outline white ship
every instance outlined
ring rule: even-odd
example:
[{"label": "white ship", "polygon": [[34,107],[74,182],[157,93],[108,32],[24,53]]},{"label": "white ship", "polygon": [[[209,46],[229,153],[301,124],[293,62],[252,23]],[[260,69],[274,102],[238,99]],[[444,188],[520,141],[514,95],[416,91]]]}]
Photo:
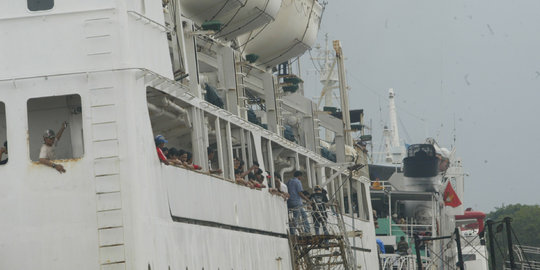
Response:
[{"label": "white ship", "polygon": [[[472,232],[461,226],[473,223],[483,225],[483,220],[468,218],[469,212],[464,212],[463,206],[465,173],[460,159],[456,154],[456,148],[449,149],[442,147],[432,138],[427,138],[424,143],[405,146],[399,137],[394,90],[389,90],[389,127],[384,128],[384,152],[380,154],[380,158],[374,157],[375,163],[370,165],[371,191],[372,205],[378,216],[376,234],[379,241],[387,248],[382,256],[382,269],[416,269],[420,263],[426,269],[470,269],[483,270],[487,269],[485,242],[479,235],[478,230]],[[407,244],[400,248],[401,237]]]},{"label": "white ship", "polygon": [[[381,260],[377,244],[366,152],[354,150],[350,121],[362,124],[362,112],[349,114],[346,86],[340,83],[342,113],[335,117],[319,110],[319,106],[304,96],[299,70],[291,63],[314,46],[324,6],[323,1],[311,0],[55,0],[1,1],[0,11],[0,140],[9,142],[9,151],[2,154],[1,160],[9,159],[0,168],[0,269],[177,270],[208,269],[376,269],[396,266],[383,256]],[[328,191],[327,236],[315,233],[314,212],[310,212],[308,231],[296,236],[290,233],[289,212],[283,198],[267,191],[277,187],[272,176],[279,175],[284,182],[293,177],[294,170],[303,172],[302,186],[311,193],[318,184]],[[463,213],[461,208],[450,212],[439,206],[440,198],[433,195],[440,187],[427,191],[409,190],[416,200],[431,201],[424,214],[432,223],[421,225],[444,236],[455,228],[454,215]],[[189,151],[200,170],[160,163],[154,140],[159,134],[167,140],[167,146]],[[236,183],[249,180],[247,176],[239,177],[234,159],[240,160],[248,167],[256,163],[267,178],[260,183],[265,188],[250,188]],[[459,159],[451,159],[450,167],[442,177],[456,177],[458,194],[463,194],[463,174]],[[457,254],[452,250],[441,260],[424,254],[421,263],[433,270],[455,260]],[[55,159],[43,157],[44,130],[56,131]],[[336,64],[340,82],[345,82],[343,56],[339,42],[335,42]],[[416,267],[412,254],[406,268]],[[319,130],[326,130],[324,139],[319,137]],[[217,150],[210,158],[208,148]]]},{"label": "white ship", "polygon": [[[304,173],[303,187],[310,192],[315,185],[322,185],[342,207],[344,198],[358,197],[358,209],[328,218],[342,225],[333,233],[342,245],[341,253],[327,252],[315,263],[345,269],[378,269],[378,262],[367,177],[349,178],[345,153],[344,124],[338,119],[319,114],[310,100],[302,95],[301,84],[288,62],[313,46],[318,30],[323,8],[317,0],[96,0],[29,0],[24,1],[1,1],[0,9],[0,139],[9,143],[8,162],[0,167],[0,228],[0,269],[185,270],[190,269],[291,269],[300,267],[288,235],[288,210],[283,198],[269,193],[267,189],[257,190],[236,184],[233,159],[238,158],[250,166],[257,161],[263,171],[280,174],[286,182],[296,169]],[[193,162],[203,168],[198,171],[163,164],[159,161],[154,140],[158,134],[168,139],[167,146],[193,152]],[[323,124],[335,130],[339,164],[319,156],[318,126]],[[65,120],[68,124],[55,146],[55,159],[39,163],[45,129],[59,130]],[[216,159],[208,161],[207,147],[217,149]],[[209,174],[209,167],[222,169],[221,173]],[[330,261],[335,256],[348,262]]]}]

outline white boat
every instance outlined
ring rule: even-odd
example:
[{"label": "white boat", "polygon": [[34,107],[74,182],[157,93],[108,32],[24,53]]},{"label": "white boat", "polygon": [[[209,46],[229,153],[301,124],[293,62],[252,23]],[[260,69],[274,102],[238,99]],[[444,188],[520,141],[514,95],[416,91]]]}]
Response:
[{"label": "white boat", "polygon": [[[458,228],[462,223],[456,222],[456,218],[464,213],[463,207],[465,174],[461,160],[456,154],[456,149],[449,150],[440,146],[434,139],[429,138],[423,143],[409,145],[406,150],[398,136],[396,108],[394,101],[395,93],[391,88],[389,97],[390,127],[385,129],[385,151],[380,159],[372,158],[383,162],[370,165],[371,191],[372,205],[378,216],[377,238],[387,247],[386,254],[382,255],[382,269],[417,269],[419,260],[426,269],[445,269],[451,265],[451,269],[461,260],[466,267],[472,267],[471,250],[475,248],[468,242],[471,238],[462,234]],[[398,246],[402,236],[410,249],[407,251],[398,251]],[[487,269],[487,265],[483,264],[470,269]],[[459,257],[458,249],[461,249],[463,256]],[[461,238],[459,246],[455,238]]]},{"label": "white boat", "polygon": [[206,22],[213,21],[221,23],[221,28],[216,35],[221,38],[228,39],[232,39],[244,33],[251,31],[268,23],[273,21],[276,17],[281,4],[283,0],[185,0],[180,2],[182,14],[187,18],[192,20],[200,26]]},{"label": "white boat", "polygon": [[[271,20],[279,1],[145,1],[135,0],[95,1],[27,0],[0,4],[0,37],[1,41],[0,70],[0,139],[9,141],[9,161],[0,167],[0,206],[3,210],[0,217],[0,269],[98,269],[105,270],[134,269],[296,269],[299,258],[292,246],[302,244],[289,235],[287,207],[282,198],[263,191],[236,185],[233,158],[237,157],[249,165],[257,161],[262,169],[289,179],[294,169],[304,172],[303,187],[311,191],[315,185],[322,185],[341,207],[355,195],[357,210],[347,209],[342,214],[328,213],[338,225],[332,235],[341,246],[340,258],[347,260],[346,269],[377,269],[378,263],[368,178],[350,177],[345,168],[348,164],[337,164],[320,156],[315,131],[321,121],[310,99],[298,94],[285,94],[273,73],[245,62],[240,51],[215,32],[198,31],[198,25],[209,18],[201,15],[210,4],[215,9],[222,3],[228,11],[221,20],[231,19],[226,38],[231,39],[238,33],[256,28]],[[192,151],[194,163],[203,168],[199,171],[165,165],[159,161],[154,140],[157,134],[166,137],[169,146]],[[56,160],[39,159],[45,129],[59,129],[65,120],[68,124],[56,146]],[[283,128],[288,123],[295,142],[285,139]],[[216,159],[209,162],[206,147],[217,149]],[[334,262],[315,260],[318,264],[345,267]],[[209,167],[222,169],[222,173],[208,174]],[[221,97],[223,108],[209,97]],[[236,5],[237,15],[231,15],[233,2],[245,6]],[[283,1],[294,6],[305,1]],[[249,111],[256,106],[255,121]],[[343,126],[335,125],[337,133],[343,132]],[[342,141],[335,149],[345,149]],[[317,236],[312,232],[305,232],[307,236]]]},{"label": "white boat", "polygon": [[248,54],[254,54],[259,57],[256,63],[266,68],[275,66],[293,58],[301,55],[312,47],[315,43],[322,15],[323,9],[322,5],[318,1],[304,0],[283,0],[283,1],[276,18],[273,22],[244,34],[238,37],[241,52]]}]

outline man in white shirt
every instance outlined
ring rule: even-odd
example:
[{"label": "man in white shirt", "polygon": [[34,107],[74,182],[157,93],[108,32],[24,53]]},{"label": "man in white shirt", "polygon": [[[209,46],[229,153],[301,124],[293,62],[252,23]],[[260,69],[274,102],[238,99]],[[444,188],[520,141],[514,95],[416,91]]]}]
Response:
[{"label": "man in white shirt", "polygon": [[56,164],[52,161],[55,157],[54,149],[57,143],[60,139],[63,132],[67,126],[67,122],[63,122],[62,126],[58,132],[58,135],[55,135],[54,131],[50,129],[46,130],[43,135],[44,143],[41,148],[39,156],[39,162],[44,165],[49,166],[55,169],[60,173],[64,173],[65,171],[64,167],[60,164]]}]

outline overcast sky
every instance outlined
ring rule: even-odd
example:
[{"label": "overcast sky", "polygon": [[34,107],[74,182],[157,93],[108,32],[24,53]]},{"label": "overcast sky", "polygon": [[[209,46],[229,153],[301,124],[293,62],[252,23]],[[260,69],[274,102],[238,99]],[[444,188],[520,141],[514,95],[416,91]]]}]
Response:
[{"label": "overcast sky", "polygon": [[[434,137],[443,146],[451,146],[456,136],[457,155],[462,158],[465,170],[469,175],[465,181],[465,206],[488,212],[503,204],[540,204],[540,181],[536,168],[540,167],[540,120],[540,108],[537,104],[540,100],[540,0],[476,0],[472,1],[412,0],[330,0],[325,11],[318,40],[322,41],[326,32],[331,40],[340,39],[346,58],[347,80],[351,88],[350,95],[351,109],[364,108],[366,121],[372,120],[375,144],[380,144],[382,125],[388,122],[388,88],[395,89],[400,132],[400,136],[406,143],[420,143],[427,137]],[[312,97],[320,93],[320,84],[316,83],[313,66],[307,53],[301,61],[307,96]]]}]

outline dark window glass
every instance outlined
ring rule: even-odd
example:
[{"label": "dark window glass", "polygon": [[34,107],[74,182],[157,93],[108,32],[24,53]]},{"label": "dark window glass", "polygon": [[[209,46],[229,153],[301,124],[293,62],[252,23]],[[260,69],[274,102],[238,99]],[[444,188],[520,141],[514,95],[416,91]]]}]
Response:
[{"label": "dark window glass", "polygon": [[31,11],[49,10],[53,8],[54,4],[54,0],[27,0],[28,9]]}]

